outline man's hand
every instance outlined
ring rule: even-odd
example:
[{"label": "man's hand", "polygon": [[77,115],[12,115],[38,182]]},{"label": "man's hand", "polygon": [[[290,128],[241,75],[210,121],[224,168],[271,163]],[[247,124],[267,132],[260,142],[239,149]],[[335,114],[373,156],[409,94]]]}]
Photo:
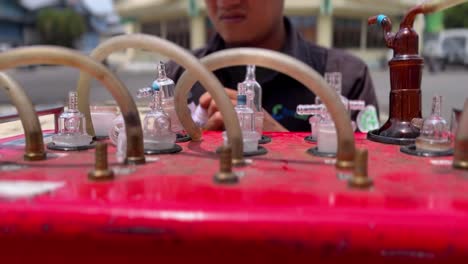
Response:
[{"label": "man's hand", "polygon": [[[208,130],[215,130],[220,131],[224,129],[224,122],[221,114],[215,102],[209,93],[205,92],[199,99],[199,103],[202,108],[206,109],[208,114],[209,118],[204,128]],[[236,105],[237,95],[237,91],[231,89],[225,88],[225,91],[234,106]]]},{"label": "man's hand", "polygon": [[[209,93],[205,92],[199,99],[199,103],[202,108],[206,109],[209,117],[204,129],[220,131],[224,129],[224,122],[221,114],[215,102]],[[263,110],[264,112],[264,130],[267,131],[284,132],[289,131],[285,128],[275,120],[272,117],[267,111]],[[236,105],[237,91],[231,89],[225,88],[225,91],[234,106]]]}]

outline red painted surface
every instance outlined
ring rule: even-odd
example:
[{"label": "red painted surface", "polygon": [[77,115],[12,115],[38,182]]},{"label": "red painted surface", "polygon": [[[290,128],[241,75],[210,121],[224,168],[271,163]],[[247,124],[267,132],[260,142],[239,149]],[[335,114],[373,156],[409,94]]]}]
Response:
[{"label": "red painted surface", "polygon": [[[468,172],[453,170],[450,164],[451,158],[424,158],[409,156],[399,152],[399,146],[379,144],[365,140],[364,135],[356,134],[358,147],[369,148],[369,174],[376,184],[372,190],[356,190],[348,188],[329,159],[314,157],[304,153],[312,145],[303,141],[304,133],[272,133],[273,142],[264,146],[269,150],[269,154],[254,158],[252,166],[236,169],[244,175],[237,185],[217,185],[212,180],[219,164],[213,150],[222,142],[220,133],[205,133],[202,143],[180,143],[184,150],[180,154],[158,156],[159,160],[142,166],[126,167],[136,171],[127,175],[120,175],[112,182],[92,182],[87,179],[87,172],[93,168],[94,150],[70,153],[66,156],[39,162],[26,162],[22,160],[23,148],[6,144],[15,138],[0,140],[0,164],[7,162],[28,165],[25,169],[0,173],[0,180],[7,180],[63,181],[65,186],[53,192],[28,199],[0,200],[0,249],[1,263],[56,263],[183,263],[191,262],[251,263],[468,263]],[[110,148],[110,161],[113,168],[123,168],[115,162],[114,148]]]}]

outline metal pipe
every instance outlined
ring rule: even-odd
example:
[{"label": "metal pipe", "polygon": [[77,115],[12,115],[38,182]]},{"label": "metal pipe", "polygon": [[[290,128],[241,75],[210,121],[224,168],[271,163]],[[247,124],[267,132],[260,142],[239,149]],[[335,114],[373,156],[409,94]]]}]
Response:
[{"label": "metal pipe", "polygon": [[441,11],[468,1],[468,0],[428,0],[419,5],[416,6],[410,9],[404,17],[404,18],[401,23],[402,26],[412,26],[414,22],[415,16],[419,14],[426,14]]},{"label": "metal pipe", "polygon": [[466,100],[464,105],[464,109],[461,116],[456,135],[454,146],[454,156],[453,167],[459,169],[463,169],[468,170],[468,100]]},{"label": "metal pipe", "polygon": [[[122,112],[125,123],[127,138],[127,163],[140,164],[145,162],[145,158],[143,148],[143,136],[141,124],[137,108],[130,94],[122,82],[113,75],[106,67],[90,58],[75,51],[66,48],[47,46],[35,46],[33,47],[24,47],[11,50],[0,54],[0,70],[33,64],[42,64],[65,65],[81,69],[93,76],[105,86],[117,102]],[[33,135],[26,135],[27,138]]]},{"label": "metal pipe", "polygon": [[46,159],[46,154],[44,146],[42,130],[38,117],[31,101],[19,84],[10,77],[6,73],[0,72],[0,88],[3,88],[17,110],[19,116],[22,124],[25,136],[25,150],[24,159],[28,161],[37,161]]},{"label": "metal pipe", "polygon": [[468,2],[468,0],[430,0],[423,3],[422,4],[422,13],[430,13],[444,10],[462,3],[467,2]]},{"label": "metal pipe", "polygon": [[[350,168],[354,166],[355,147],[354,134],[351,125],[351,121],[346,111],[337,94],[331,89],[320,75],[307,65],[289,56],[273,51],[263,49],[249,48],[236,48],[213,53],[201,59],[202,64],[208,69],[212,71],[226,67],[251,64],[275,70],[292,77],[296,79],[321,98],[330,113],[332,118],[335,123],[337,130],[338,143],[337,160],[336,166],[340,168]],[[192,120],[184,100],[187,96],[189,91],[197,79],[193,74],[188,74],[184,72],[177,84],[175,93],[176,109],[179,119],[188,132],[194,134],[199,134],[200,130]],[[236,121],[225,117],[224,123],[227,130],[233,126]],[[240,151],[233,142],[230,142],[233,148],[234,154]],[[222,105],[216,104],[220,107],[227,107],[226,105]],[[232,108],[230,101],[228,106]]]}]

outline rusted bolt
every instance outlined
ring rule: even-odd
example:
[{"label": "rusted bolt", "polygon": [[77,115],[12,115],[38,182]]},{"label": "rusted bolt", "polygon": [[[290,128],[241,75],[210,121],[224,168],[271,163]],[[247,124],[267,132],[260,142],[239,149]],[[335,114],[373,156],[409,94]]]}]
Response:
[{"label": "rusted bolt", "polygon": [[368,177],[368,153],[367,149],[356,149],[355,164],[353,175],[349,180],[348,183],[349,186],[355,188],[366,189],[372,187],[373,183],[372,179]]},{"label": "rusted bolt", "polygon": [[214,177],[215,182],[220,183],[237,183],[238,181],[238,177],[232,170],[232,150],[230,146],[222,146],[220,149],[220,170]]},{"label": "rusted bolt", "polygon": [[99,142],[98,142],[96,146],[95,155],[95,169],[89,172],[87,177],[91,180],[96,180],[94,181],[103,180],[110,180],[114,178],[114,174],[112,170],[109,170],[108,165],[107,147],[107,143]]}]

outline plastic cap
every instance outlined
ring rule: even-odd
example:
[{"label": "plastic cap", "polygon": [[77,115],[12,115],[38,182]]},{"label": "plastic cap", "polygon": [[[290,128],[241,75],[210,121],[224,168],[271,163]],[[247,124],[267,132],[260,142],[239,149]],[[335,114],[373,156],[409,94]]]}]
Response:
[{"label": "plastic cap", "polygon": [[387,16],[382,14],[379,14],[377,17],[377,22],[381,25],[383,21],[383,20],[387,18]]},{"label": "plastic cap", "polygon": [[160,90],[160,86],[159,86],[158,82],[154,81],[152,84],[152,89],[155,91],[159,91]]},{"label": "plastic cap", "polygon": [[246,105],[246,102],[247,98],[245,94],[238,94],[237,97],[237,105]]}]

